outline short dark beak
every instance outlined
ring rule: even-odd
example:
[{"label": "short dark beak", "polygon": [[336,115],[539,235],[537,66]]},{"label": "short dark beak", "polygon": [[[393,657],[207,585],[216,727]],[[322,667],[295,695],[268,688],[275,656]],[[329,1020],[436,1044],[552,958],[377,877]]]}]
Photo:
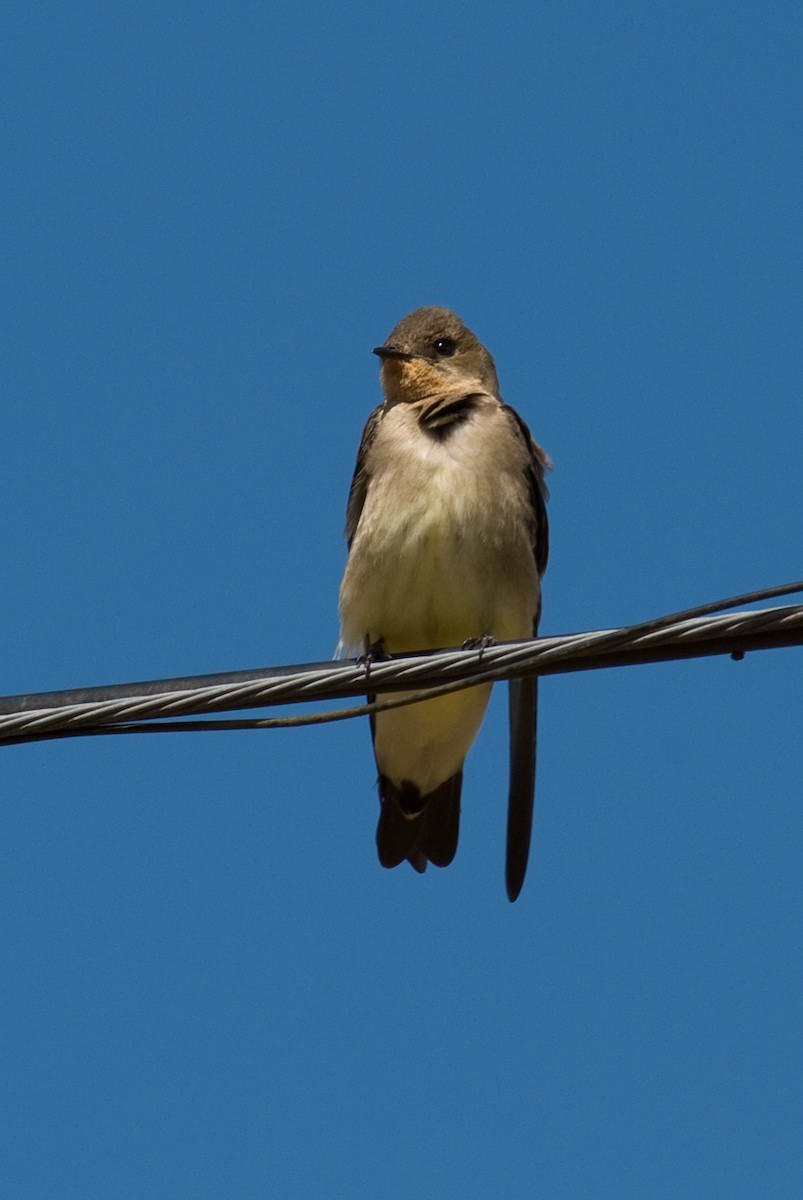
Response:
[{"label": "short dark beak", "polygon": [[380,346],[374,348],[372,352],[382,359],[395,359],[405,361],[411,360],[414,356],[395,347],[389,346]]}]

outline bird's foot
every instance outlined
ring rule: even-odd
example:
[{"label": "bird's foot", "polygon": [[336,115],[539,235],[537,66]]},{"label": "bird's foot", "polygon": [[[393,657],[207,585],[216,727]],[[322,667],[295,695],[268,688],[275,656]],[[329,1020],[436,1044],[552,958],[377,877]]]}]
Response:
[{"label": "bird's foot", "polygon": [[496,639],[491,635],[486,633],[478,637],[467,638],[462,644],[462,648],[466,650],[478,650],[480,662],[481,660],[483,651],[497,644]]},{"label": "bird's foot", "polygon": [[369,645],[365,654],[359,656],[358,661],[359,665],[364,666],[366,673],[366,678],[370,678],[370,670],[373,663],[387,661],[392,657],[386,649],[384,638],[379,638],[377,641]]}]

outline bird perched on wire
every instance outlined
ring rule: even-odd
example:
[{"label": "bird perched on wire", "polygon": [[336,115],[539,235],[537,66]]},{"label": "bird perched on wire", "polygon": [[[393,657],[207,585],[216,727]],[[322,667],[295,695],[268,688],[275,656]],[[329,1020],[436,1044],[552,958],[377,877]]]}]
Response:
[{"label": "bird perched on wire", "polygon": [[[526,638],[536,635],[541,607],[540,581],[548,559],[545,471],[552,465],[520,416],[501,399],[494,362],[489,352],[454,313],[443,307],[422,307],[403,318],[375,353],[380,357],[384,402],[369,416],[360,445],[348,502],[346,532],[349,554],[340,593],[341,649],[355,653],[378,655]],[[373,715],[371,725],[381,807],[376,840],[381,865],[392,868],[406,860],[421,873],[429,862],[446,867],[457,849],[463,764],[482,722],[492,685],[486,684]],[[510,681],[510,774],[506,867],[507,892],[511,901],[518,897],[526,871],[531,834],[536,758],[537,678]]]}]

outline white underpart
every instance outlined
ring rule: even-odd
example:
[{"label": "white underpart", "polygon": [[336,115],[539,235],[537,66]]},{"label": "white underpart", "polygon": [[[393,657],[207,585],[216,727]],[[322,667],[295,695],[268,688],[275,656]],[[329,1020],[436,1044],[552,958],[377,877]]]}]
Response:
[{"label": "white underpart", "polygon": [[[467,639],[490,635],[499,641],[531,636],[538,588],[529,521],[530,503],[524,471],[527,453],[497,400],[489,395],[478,409],[439,442],[419,426],[417,406],[399,404],[386,411],[368,456],[371,480],[350,553],[340,598],[342,644],[358,653],[381,638],[390,653],[460,645]],[[395,781],[410,780],[426,793],[458,770],[479,729],[491,689],[483,686],[377,716],[375,745],[380,771]]]}]

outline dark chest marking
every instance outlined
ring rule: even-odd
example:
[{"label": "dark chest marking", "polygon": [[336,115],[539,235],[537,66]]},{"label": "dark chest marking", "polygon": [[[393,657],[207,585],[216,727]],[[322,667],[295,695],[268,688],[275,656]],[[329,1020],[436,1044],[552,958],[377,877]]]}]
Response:
[{"label": "dark chest marking", "polygon": [[465,423],[478,406],[479,397],[471,394],[452,396],[447,395],[435,398],[422,409],[418,419],[420,427],[430,435],[439,440],[444,440],[459,426]]}]

